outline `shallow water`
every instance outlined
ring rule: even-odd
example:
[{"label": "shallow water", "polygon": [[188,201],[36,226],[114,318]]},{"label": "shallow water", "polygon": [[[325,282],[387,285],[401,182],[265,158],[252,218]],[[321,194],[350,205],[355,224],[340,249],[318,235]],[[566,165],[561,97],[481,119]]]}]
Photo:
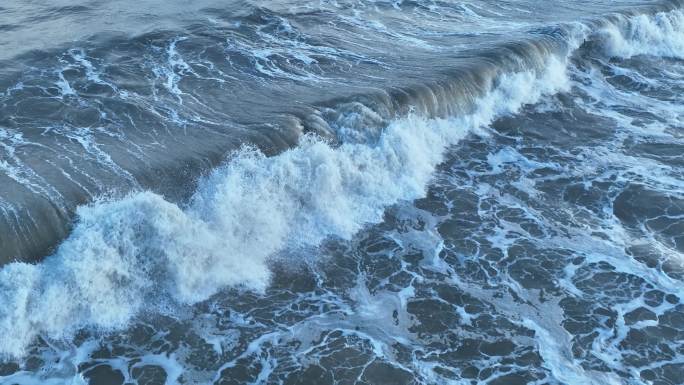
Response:
[{"label": "shallow water", "polygon": [[[0,236],[6,257],[41,262],[6,264],[0,271],[0,383],[185,384],[301,383],[311,384],[677,384],[682,377],[684,210],[682,91],[684,83],[684,16],[677,3],[532,3],[502,2],[293,3],[169,6],[142,30],[135,25],[148,11],[115,13],[109,24],[57,33],[54,46],[16,46],[0,79],[8,87],[0,95],[0,172],[5,231]],[[89,12],[102,18],[114,6],[95,3],[60,9],[67,21]],[[18,3],[5,8],[30,18]],[[55,21],[47,18],[38,24],[52,31]]]}]

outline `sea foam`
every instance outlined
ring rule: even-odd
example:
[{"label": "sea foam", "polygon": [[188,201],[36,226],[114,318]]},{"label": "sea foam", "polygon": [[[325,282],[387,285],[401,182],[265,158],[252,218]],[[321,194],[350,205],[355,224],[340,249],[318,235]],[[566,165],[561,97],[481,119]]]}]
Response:
[{"label": "sea foam", "polygon": [[[137,192],[121,200],[96,202],[78,209],[78,221],[70,235],[53,254],[36,265],[17,262],[2,267],[0,274],[0,355],[17,357],[25,355],[27,346],[39,335],[57,339],[66,337],[82,326],[110,330],[122,327],[143,310],[153,311],[169,304],[192,304],[206,299],[227,287],[239,286],[249,290],[263,291],[269,284],[269,259],[285,250],[315,246],[328,237],[349,238],[367,224],[381,221],[386,207],[402,200],[411,200],[422,197],[436,167],[442,160],[444,151],[471,132],[486,135],[486,126],[498,117],[516,112],[524,105],[538,101],[542,96],[568,90],[567,58],[549,56],[541,69],[499,75],[490,80],[490,92],[478,99],[472,114],[446,119],[426,119],[413,114],[393,121],[374,143],[346,143],[336,147],[314,136],[304,136],[297,147],[269,158],[252,148],[243,148],[203,180],[187,206],[178,206],[151,192]],[[666,32],[682,17],[669,13],[656,15],[653,20],[637,16],[630,21],[632,28],[607,27],[600,33],[610,54],[625,57],[639,53],[666,55],[679,51],[681,42]]]}]

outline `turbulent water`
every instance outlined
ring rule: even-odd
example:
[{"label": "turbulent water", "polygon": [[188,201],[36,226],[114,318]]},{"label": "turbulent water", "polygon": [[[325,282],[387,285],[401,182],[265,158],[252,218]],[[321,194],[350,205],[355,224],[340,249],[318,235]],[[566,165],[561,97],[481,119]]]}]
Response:
[{"label": "turbulent water", "polygon": [[679,1],[493,1],[186,1],[4,0],[0,6],[0,384],[583,384],[681,384],[684,376],[684,3]]}]

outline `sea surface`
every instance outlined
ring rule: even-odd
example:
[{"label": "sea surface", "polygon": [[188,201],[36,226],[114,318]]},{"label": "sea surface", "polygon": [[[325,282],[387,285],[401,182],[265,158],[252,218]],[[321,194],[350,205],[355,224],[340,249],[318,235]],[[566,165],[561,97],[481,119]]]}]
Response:
[{"label": "sea surface", "polygon": [[0,384],[84,384],[103,385],[240,384],[675,385],[684,383],[684,0],[585,0],[241,1],[229,0],[1,0],[0,5]]}]

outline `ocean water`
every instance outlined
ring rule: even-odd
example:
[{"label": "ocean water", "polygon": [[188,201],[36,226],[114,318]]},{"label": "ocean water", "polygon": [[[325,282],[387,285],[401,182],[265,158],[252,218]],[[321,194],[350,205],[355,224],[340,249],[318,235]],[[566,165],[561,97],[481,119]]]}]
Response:
[{"label": "ocean water", "polygon": [[684,3],[680,1],[429,1],[131,1],[61,0],[50,2],[4,0],[0,10],[0,384],[563,384],[682,384],[684,372]]}]

